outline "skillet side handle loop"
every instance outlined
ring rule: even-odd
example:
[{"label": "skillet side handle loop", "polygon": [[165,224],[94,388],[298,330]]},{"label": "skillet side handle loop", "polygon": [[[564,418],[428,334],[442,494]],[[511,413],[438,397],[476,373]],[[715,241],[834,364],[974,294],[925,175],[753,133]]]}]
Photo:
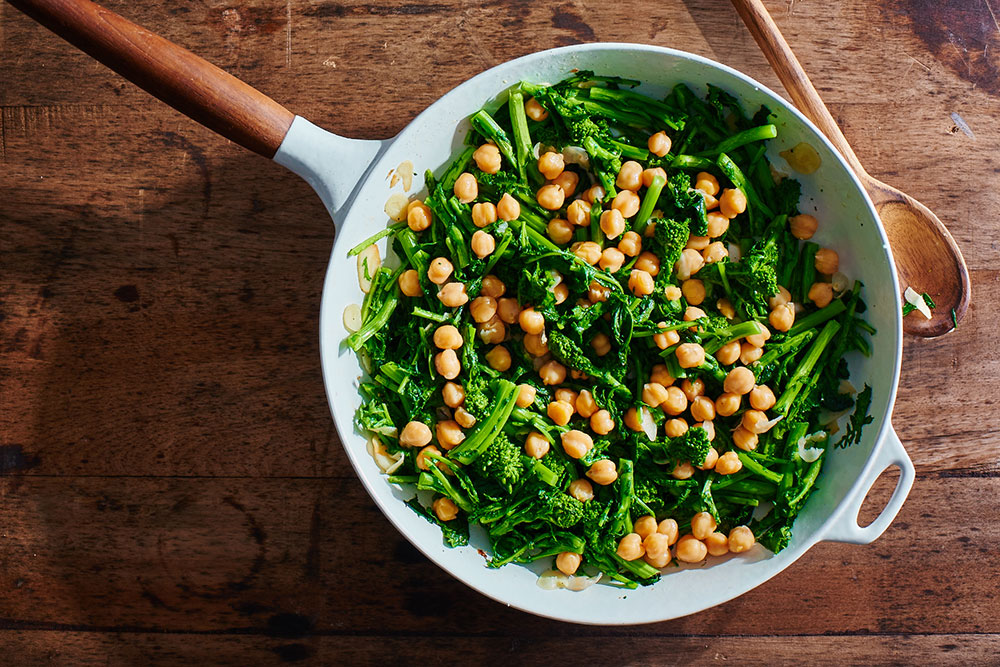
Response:
[{"label": "skillet side handle loop", "polygon": [[[864,491],[858,495],[832,523],[823,538],[825,540],[858,544],[868,544],[881,536],[898,514],[910,491],[915,478],[915,468],[894,430],[890,425],[886,431],[884,443],[874,464],[860,484]],[[864,501],[878,477],[891,465],[899,466],[900,476],[892,495],[882,512],[872,523],[865,527],[860,527],[857,522],[859,512]]]},{"label": "skillet side handle loop", "polygon": [[148,92],[212,130],[269,159],[273,157],[293,121],[294,114],[262,93],[183,48],[87,0],[7,0],[10,4]]}]

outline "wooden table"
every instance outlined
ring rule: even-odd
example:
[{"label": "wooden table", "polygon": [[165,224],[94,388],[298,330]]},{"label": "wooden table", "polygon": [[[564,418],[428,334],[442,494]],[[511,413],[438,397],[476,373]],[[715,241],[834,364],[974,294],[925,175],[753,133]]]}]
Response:
[{"label": "wooden table", "polygon": [[[1000,230],[1000,4],[995,0],[771,0],[769,7],[870,172],[925,201],[948,224],[967,257],[976,296],[959,330],[937,341],[908,339],[894,422],[920,472],[908,502],[886,535],[869,547],[822,543],[781,575],[737,600],[689,618],[637,628],[584,628],[539,619],[501,606],[462,586],[417,553],[376,510],[348,465],[328,412],[318,365],[317,311],[334,229],[310,187],[278,166],[235,147],[166,107],[0,3],[0,494],[0,644],[5,664],[271,663],[304,659],[328,663],[384,663],[391,654],[436,664],[520,663],[572,656],[600,663],[704,663],[743,659],[766,663],[997,662],[999,653],[1000,473],[997,243]],[[388,138],[445,91],[485,68],[537,49],[586,41],[640,41],[703,53],[781,89],[737,15],[725,0],[630,3],[627,15],[612,2],[333,2],[326,0],[132,3],[116,0],[106,4],[206,57],[319,124],[355,138]],[[864,512],[873,517],[895,482],[887,474]]]}]

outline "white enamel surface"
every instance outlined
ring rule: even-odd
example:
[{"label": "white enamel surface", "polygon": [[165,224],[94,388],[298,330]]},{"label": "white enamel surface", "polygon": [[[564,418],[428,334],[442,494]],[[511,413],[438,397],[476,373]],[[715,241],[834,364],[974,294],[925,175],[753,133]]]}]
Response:
[{"label": "white enamel surface", "polygon": [[[588,624],[633,624],[663,620],[697,612],[737,596],[777,574],[823,538],[865,542],[876,538],[894,517],[912,482],[912,466],[891,430],[890,413],[896,390],[901,352],[901,325],[899,292],[888,245],[875,212],[852,173],[816,129],[776,95],[740,73],[697,56],[653,46],[598,44],[563,48],[531,55],[489,70],[454,89],[420,115],[383,152],[355,194],[352,206],[339,216],[337,237],[327,276],[321,314],[321,346],[324,377],[330,404],[344,446],[366,489],[392,523],[425,554],[450,574],[498,601],[543,616]],[[443,547],[438,529],[416,515],[400,501],[412,493],[389,486],[365,448],[365,438],[353,428],[353,414],[360,400],[356,390],[361,371],[354,355],[340,343],[347,334],[341,316],[346,305],[362,301],[353,260],[346,251],[387,224],[383,206],[392,189],[382,176],[404,159],[411,159],[420,175],[415,181],[414,191],[421,189],[425,168],[439,172],[461,144],[470,114],[523,78],[539,82],[556,82],[576,68],[640,79],[646,83],[642,90],[655,96],[664,94],[674,83],[685,82],[702,95],[710,82],[737,96],[751,112],[764,103],[776,114],[779,137],[771,143],[768,155],[777,169],[788,169],[778,152],[805,140],[817,149],[823,164],[815,174],[799,177],[803,184],[802,209],[821,220],[816,241],[839,251],[842,271],[866,283],[867,318],[878,330],[871,359],[852,359],[852,382],[860,389],[866,382],[874,387],[872,413],[875,419],[858,447],[832,451],[815,492],[798,519],[792,544],[776,557],[758,546],[739,557],[711,560],[711,565],[668,570],[660,584],[627,592],[601,583],[583,592],[541,590],[535,579],[550,563],[489,569],[475,548],[488,548],[483,537],[474,533],[472,547],[454,550]],[[896,493],[882,516],[865,530],[856,526],[857,509],[878,473],[893,462],[905,470]],[[311,165],[311,174],[333,174],[344,162],[338,158],[328,172]],[[320,182],[318,190],[331,192],[351,190],[341,182],[331,187]]]}]

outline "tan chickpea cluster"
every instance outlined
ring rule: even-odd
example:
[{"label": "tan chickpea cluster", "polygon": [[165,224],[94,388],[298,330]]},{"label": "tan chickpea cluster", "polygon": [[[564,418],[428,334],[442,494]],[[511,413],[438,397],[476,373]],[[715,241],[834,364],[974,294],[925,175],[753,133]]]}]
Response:
[{"label": "tan chickpea cluster", "polygon": [[679,526],[676,520],[670,518],[657,522],[653,516],[644,516],[635,521],[632,532],[620,539],[616,552],[623,560],[632,561],[641,558],[656,569],[666,567],[674,557],[682,563],[700,563],[709,555],[720,556],[730,553],[738,554],[748,550],[755,544],[755,537],[747,526],[736,526],[727,534],[719,531],[715,519],[708,512],[699,512],[690,519],[690,532],[679,537]]}]

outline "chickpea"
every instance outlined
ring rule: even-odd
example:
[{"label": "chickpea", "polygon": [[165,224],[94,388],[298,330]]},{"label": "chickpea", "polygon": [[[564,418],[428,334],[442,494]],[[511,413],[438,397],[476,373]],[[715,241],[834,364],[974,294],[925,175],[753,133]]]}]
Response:
[{"label": "chickpea", "polygon": [[620,211],[612,209],[602,213],[600,217],[600,227],[609,240],[617,237],[625,231],[625,220]]},{"label": "chickpea", "polygon": [[741,346],[740,341],[736,340],[726,344],[716,352],[715,356],[721,365],[730,365],[734,363],[738,360],[741,353]]},{"label": "chickpea", "polygon": [[462,428],[472,428],[477,422],[476,418],[463,407],[459,406],[454,411],[454,419]]},{"label": "chickpea", "polygon": [[642,394],[642,400],[648,405],[653,408],[658,407],[667,399],[667,388],[658,383],[647,383],[643,385]]},{"label": "chickpea", "polygon": [[579,478],[570,483],[568,490],[569,495],[582,502],[586,502],[593,499],[594,495],[593,487],[590,481],[583,478]]},{"label": "chickpea", "polygon": [[544,384],[548,386],[562,384],[565,380],[567,371],[563,365],[555,361],[549,361],[539,368],[539,375]]},{"label": "chickpea", "polygon": [[729,550],[728,538],[725,534],[718,532],[713,532],[704,539],[709,555],[714,556],[722,556],[727,554]]},{"label": "chickpea", "polygon": [[633,531],[638,534],[641,539],[644,540],[650,535],[655,533],[657,529],[657,523],[655,517],[651,515],[645,515],[640,517],[634,522]]},{"label": "chickpea", "polygon": [[574,244],[575,247],[571,247],[571,251],[577,257],[589,265],[593,265],[597,264],[601,257],[602,253],[601,247],[596,242],[586,241],[578,245]]},{"label": "chickpea", "polygon": [[668,285],[664,290],[664,295],[668,301],[675,301],[680,299],[682,295],[680,288],[674,285]]},{"label": "chickpea", "polygon": [[746,366],[750,365],[757,361],[763,354],[763,349],[749,344],[748,342],[744,341],[741,345],[740,362]]},{"label": "chickpea", "polygon": [[453,189],[455,195],[461,203],[471,203],[478,197],[478,183],[474,175],[464,171],[456,180]]},{"label": "chickpea", "polygon": [[730,223],[729,219],[720,213],[714,211],[706,215],[708,226],[708,231],[707,233],[710,238],[718,238],[725,234],[728,230]]},{"label": "chickpea", "polygon": [[619,189],[636,192],[642,185],[642,175],[643,169],[641,165],[637,162],[629,160],[623,163],[616,179],[616,185]]},{"label": "chickpea", "polygon": [[698,396],[692,400],[690,408],[692,418],[700,422],[710,421],[714,420],[716,414],[715,403],[708,396]]},{"label": "chickpea", "polygon": [[659,166],[654,168],[650,168],[643,170],[641,175],[642,185],[647,188],[651,187],[655,178],[660,175],[665,182],[667,178],[665,170]]},{"label": "chickpea", "polygon": [[723,316],[730,320],[736,317],[735,309],[727,298],[723,297],[716,302],[716,307]]},{"label": "chickpea", "polygon": [[622,236],[617,247],[624,255],[631,257],[635,257],[641,252],[642,244],[642,240],[638,233],[631,231],[627,231]]},{"label": "chickpea", "polygon": [[[436,447],[432,445],[424,446],[416,457],[416,464],[419,469],[425,471],[430,469],[430,464],[426,458],[427,454],[433,454],[439,456],[441,455],[441,451]],[[438,467],[444,471],[445,469],[439,462]]]},{"label": "chickpea", "polygon": [[475,203],[472,208],[472,219],[475,226],[479,228],[483,228],[497,221],[497,209],[495,205],[489,202]]},{"label": "chickpea", "polygon": [[[663,332],[654,334],[653,339],[657,347],[662,350],[677,344],[681,338],[676,330],[669,330]],[[658,323],[658,327],[663,328],[667,326],[665,322]]]},{"label": "chickpea", "polygon": [[719,202],[716,197],[707,193],[702,192],[703,199],[705,204],[706,211],[711,211],[719,207]]},{"label": "chickpea", "polygon": [[[779,306],[790,303],[792,299],[790,292],[785,287],[778,285],[778,292],[768,298],[768,307],[772,309],[776,308]],[[768,331],[767,338],[770,335]],[[767,337],[762,340],[766,341]]]},{"label": "chickpea", "polygon": [[495,299],[503,296],[506,290],[506,286],[499,278],[491,274],[484,277],[481,284],[481,288],[480,292],[481,296],[486,296]]},{"label": "chickpea", "polygon": [[559,571],[568,576],[574,575],[577,571],[582,561],[581,555],[574,552],[562,552],[556,556],[556,567]]},{"label": "chickpea", "polygon": [[557,210],[562,207],[566,195],[562,188],[554,184],[548,184],[540,187],[536,194],[536,200],[541,207],[547,210]]},{"label": "chickpea", "polygon": [[593,463],[585,475],[593,481],[593,482],[603,486],[607,486],[613,483],[617,479],[618,475],[614,462],[609,459],[602,459]]},{"label": "chickpea", "polygon": [[754,409],[749,409],[744,412],[741,423],[742,428],[753,434],[761,434],[766,432],[770,427],[767,422],[769,421],[767,415],[762,411]]},{"label": "chickpea", "polygon": [[728,475],[737,473],[742,469],[743,465],[736,452],[730,451],[720,456],[714,468],[715,472],[722,475]]},{"label": "chickpea", "polygon": [[559,245],[563,245],[570,242],[573,238],[574,228],[566,219],[555,218],[548,223],[547,228],[547,233],[550,239],[555,243]]},{"label": "chickpea", "polygon": [[602,202],[606,195],[606,192],[600,184],[595,184],[582,193],[584,198],[589,204],[593,205],[599,202]]},{"label": "chickpea", "polygon": [[641,536],[636,533],[629,533],[620,540],[616,552],[618,556],[627,561],[633,561],[642,557],[645,553],[645,549],[643,545]]},{"label": "chickpea", "polygon": [[433,215],[429,207],[419,201],[415,201],[410,204],[407,213],[407,223],[410,229],[415,232],[423,231],[431,226],[433,219]]},{"label": "chickpea", "polygon": [[599,409],[593,396],[589,390],[584,389],[574,397],[574,405],[577,413],[581,416],[587,419],[591,418]]},{"label": "chickpea", "polygon": [[471,316],[474,321],[481,324],[489,321],[497,314],[497,301],[493,297],[485,296],[481,296],[473,299],[469,307],[469,311]]},{"label": "chickpea", "polygon": [[640,270],[645,271],[655,278],[660,272],[660,260],[654,253],[646,251],[641,253],[635,263],[633,268]]},{"label": "chickpea", "polygon": [[820,248],[816,253],[814,263],[816,271],[821,274],[830,275],[837,273],[839,266],[839,258],[838,254],[835,250],[827,248]]},{"label": "chickpea", "polygon": [[586,455],[593,447],[593,439],[587,434],[582,431],[574,429],[560,435],[561,443],[566,454],[573,459],[579,459]]},{"label": "chickpea", "polygon": [[452,325],[441,325],[435,331],[433,335],[434,344],[441,349],[449,349],[456,350],[462,347],[463,341],[462,337],[457,328]]},{"label": "chickpea", "polygon": [[586,226],[590,224],[591,216],[591,207],[584,199],[577,199],[570,203],[567,209],[567,218],[568,222],[575,226]]},{"label": "chickpea", "polygon": [[727,375],[724,381],[723,387],[725,392],[740,395],[747,394],[754,386],[755,379],[753,373],[748,368],[742,367],[738,367],[731,370]]},{"label": "chickpea", "polygon": [[660,131],[650,136],[647,143],[648,148],[650,152],[659,157],[662,157],[668,154],[671,148],[671,139],[664,132]]},{"label": "chickpea", "polygon": [[602,357],[609,353],[611,350],[611,342],[609,337],[603,333],[597,333],[591,341],[591,345],[597,356]]},{"label": "chickpea", "polygon": [[401,273],[398,279],[398,284],[403,294],[410,297],[416,297],[423,295],[423,290],[420,284],[419,275],[416,270],[410,269]]},{"label": "chickpea", "polygon": [[550,448],[550,444],[548,440],[538,432],[530,432],[526,439],[524,448],[527,455],[536,459],[540,459],[546,455]]},{"label": "chickpea", "polygon": [[678,540],[679,530],[676,520],[669,518],[659,522],[656,532],[667,537],[668,541],[668,546],[672,546]]},{"label": "chickpea", "polygon": [[465,435],[459,423],[453,420],[439,421],[435,426],[435,434],[439,444],[446,450],[450,450],[465,440]]},{"label": "chickpea", "polygon": [[700,378],[696,378],[693,380],[685,378],[682,382],[680,386],[685,395],[689,401],[693,401],[698,397],[704,395],[705,391],[705,382]]},{"label": "chickpea", "polygon": [[506,325],[495,315],[487,321],[478,325],[478,334],[482,342],[488,344],[498,344],[505,340],[507,333]]},{"label": "chickpea", "polygon": [[639,432],[643,430],[639,411],[635,407],[627,409],[624,419],[625,424],[631,431]]},{"label": "chickpea", "polygon": [[446,283],[451,275],[454,268],[452,264],[447,258],[441,257],[436,257],[430,264],[427,274],[430,281],[435,284],[442,285]]},{"label": "chickpea", "polygon": [[523,331],[530,334],[541,334],[545,328],[545,319],[543,315],[534,310],[534,308],[529,307],[521,311],[518,318],[518,321]]},{"label": "chickpea", "polygon": [[[645,548],[647,557],[659,562],[663,561],[665,556],[669,559],[670,540],[668,536],[661,533],[657,532],[657,524],[654,517],[650,516],[643,516],[635,522],[634,530],[643,540],[643,547]],[[650,526],[642,523],[648,519]],[[644,533],[647,529],[648,533]]]},{"label": "chickpea", "polygon": [[424,423],[416,421],[410,421],[404,427],[399,435],[399,444],[406,447],[423,447],[430,443],[432,436],[430,428]]},{"label": "chickpea", "polygon": [[478,168],[485,173],[491,174],[495,174],[500,170],[501,164],[501,155],[498,147],[492,144],[483,144],[477,148],[473,154],[473,158]]},{"label": "chickpea", "polygon": [[696,539],[703,540],[717,528],[717,523],[711,514],[707,512],[699,512],[694,515],[691,520],[691,533]]},{"label": "chickpea", "polygon": [[446,379],[451,380],[457,377],[461,370],[461,365],[455,351],[451,349],[445,349],[434,356],[435,367],[438,373]]},{"label": "chickpea", "polygon": [[744,212],[747,206],[747,197],[740,189],[725,189],[719,199],[719,210],[726,217],[731,219]]},{"label": "chickpea", "polygon": [[694,368],[705,362],[705,351],[703,347],[696,343],[683,343],[676,348],[675,354],[681,368]]},{"label": "chickpea", "polygon": [[831,283],[821,282],[815,282],[810,288],[808,292],[808,298],[815,304],[817,308],[823,308],[830,304],[833,298],[833,292]]},{"label": "chickpea", "polygon": [[513,324],[518,322],[520,314],[522,310],[520,305],[515,298],[506,297],[498,299],[498,315],[501,320],[507,324]]},{"label": "chickpea", "polygon": [[744,339],[745,342],[755,347],[763,347],[766,341],[770,339],[772,334],[769,329],[758,322],[757,325],[759,333],[747,336]]},{"label": "chickpea", "polygon": [[665,434],[667,437],[674,438],[684,435],[688,429],[688,424],[683,418],[674,418],[666,421],[665,426]]},{"label": "chickpea", "polygon": [[786,332],[792,327],[795,319],[795,312],[793,304],[784,304],[772,310],[768,318],[769,322],[773,328],[779,331]]},{"label": "chickpea", "polygon": [[446,382],[442,390],[442,397],[445,405],[452,408],[456,408],[462,405],[465,399],[464,387],[453,382]]},{"label": "chickpea", "polygon": [[719,193],[720,187],[718,180],[715,176],[710,173],[702,171],[698,173],[695,178],[695,184],[694,188],[710,195],[714,196]]},{"label": "chickpea", "polygon": [[510,352],[503,345],[497,345],[486,353],[485,357],[488,363],[493,369],[501,372],[506,371],[511,367],[512,361]]},{"label": "chickpea", "polygon": [[716,263],[721,261],[729,256],[728,250],[722,242],[712,242],[702,252],[702,257],[705,263]]},{"label": "chickpea", "polygon": [[453,520],[457,517],[459,510],[456,504],[449,498],[443,496],[434,500],[432,504],[432,509],[439,520],[443,522],[447,522]]},{"label": "chickpea", "polygon": [[557,153],[549,151],[540,156],[537,163],[538,169],[547,180],[552,180],[561,174],[565,167],[564,157],[561,153]]},{"label": "chickpea", "polygon": [[518,385],[518,394],[515,402],[518,407],[525,408],[529,406],[534,402],[537,392],[536,388],[531,385],[524,383]]},{"label": "chickpea", "polygon": [[499,219],[509,222],[518,219],[520,215],[520,205],[518,201],[512,197],[509,193],[505,193],[496,205],[497,213]]},{"label": "chickpea", "polygon": [[689,235],[688,241],[685,247],[691,249],[702,251],[706,249],[711,244],[711,239],[707,236],[699,236]]},{"label": "chickpea", "polygon": [[470,245],[474,253],[481,259],[486,257],[493,253],[496,248],[496,242],[494,237],[485,231],[479,230],[473,234]]},{"label": "chickpea", "polygon": [[751,529],[746,526],[736,526],[730,532],[728,538],[729,551],[732,553],[741,553],[750,549],[755,544],[755,538]]},{"label": "chickpea", "polygon": [[438,298],[441,303],[447,307],[452,308],[463,306],[468,302],[469,298],[466,292],[466,288],[463,283],[453,282],[445,285],[441,288],[438,294]]},{"label": "chickpea", "polygon": [[682,251],[680,258],[675,266],[675,270],[679,280],[686,280],[697,273],[704,265],[704,257],[696,250],[687,248]]},{"label": "chickpea", "polygon": [[700,467],[701,470],[705,471],[713,469],[718,461],[719,457],[718,451],[713,446],[709,450],[703,463]]},{"label": "chickpea", "polygon": [[674,384],[675,378],[671,376],[667,367],[665,364],[655,364],[651,370],[650,382],[658,383],[665,387],[668,387]]},{"label": "chickpea", "polygon": [[742,398],[740,394],[730,393],[723,393],[718,396],[715,401],[715,411],[718,416],[727,417],[731,416],[739,410]]},{"label": "chickpea", "polygon": [[681,288],[684,296],[688,303],[695,306],[703,303],[706,297],[706,289],[703,282],[698,279],[688,279],[682,283]]},{"label": "chickpea", "polygon": [[688,534],[680,538],[677,543],[676,552],[676,556],[679,561],[687,563],[697,563],[703,561],[706,557],[708,552],[707,547],[704,542],[696,538],[692,535]]},{"label": "chickpea", "polygon": [[807,214],[799,214],[788,219],[791,234],[796,238],[802,240],[808,240],[814,235],[818,227],[818,221],[814,216]]},{"label": "chickpea", "polygon": [[608,410],[600,409],[593,413],[590,418],[590,429],[599,435],[606,435],[615,429],[615,423]]},{"label": "chickpea", "polygon": [[[696,427],[701,428],[706,431],[706,433],[710,442],[714,440],[716,432],[715,427],[713,421],[705,421],[703,422],[699,422],[692,425],[692,428]],[[717,459],[717,452],[716,457]]]},{"label": "chickpea", "polygon": [[772,390],[767,385],[756,385],[749,394],[749,400],[752,407],[757,410],[764,411],[771,409],[776,404],[776,399]]},{"label": "chickpea", "polygon": [[[525,101],[525,112],[528,118],[534,121],[539,122],[544,121],[548,116],[548,111],[538,102],[536,98],[532,97]],[[566,574],[573,574],[570,572]]]},{"label": "chickpea", "polygon": [[637,214],[641,205],[641,201],[637,194],[630,190],[621,190],[615,197],[612,202],[612,208],[617,210],[626,218],[630,218]]},{"label": "chickpea", "polygon": [[633,269],[630,274],[628,284],[629,288],[635,296],[641,297],[652,293],[656,287],[652,276],[646,271],[639,269]]},{"label": "chickpea", "polygon": [[569,404],[574,411],[575,409],[575,404],[579,394],[574,390],[567,388],[560,388],[555,391],[555,400],[565,402]]},{"label": "chickpea", "polygon": [[565,170],[561,174],[551,181],[551,184],[560,187],[566,199],[571,196],[576,192],[580,179],[579,175],[575,171]]},{"label": "chickpea", "polygon": [[621,251],[614,247],[607,247],[602,252],[601,258],[598,263],[601,269],[610,273],[614,273],[620,270],[625,260],[625,256]]},{"label": "chickpea", "polygon": [[742,426],[738,426],[732,433],[733,443],[739,448],[745,451],[752,451],[756,449],[758,445],[758,435],[749,431]]},{"label": "chickpea", "polygon": [[687,408],[688,402],[686,397],[681,389],[675,386],[671,386],[666,388],[667,395],[665,399],[659,406],[666,414],[673,416],[681,415]]}]

